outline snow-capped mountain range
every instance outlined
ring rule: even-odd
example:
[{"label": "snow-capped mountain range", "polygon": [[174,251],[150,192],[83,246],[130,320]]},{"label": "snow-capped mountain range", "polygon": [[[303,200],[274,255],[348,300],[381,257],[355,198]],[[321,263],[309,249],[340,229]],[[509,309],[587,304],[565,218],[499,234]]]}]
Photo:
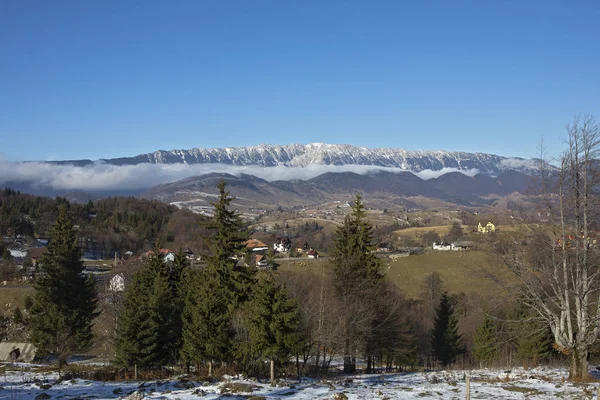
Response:
[{"label": "snow-capped mountain range", "polygon": [[[239,166],[248,166],[252,165],[266,167],[280,166],[293,167],[306,167],[312,165],[364,165],[395,168],[417,172],[427,170],[439,171],[443,169],[470,170],[475,169],[484,174],[495,175],[507,170],[515,170],[526,173],[532,173],[538,168],[538,161],[531,159],[513,158],[483,153],[477,153],[438,151],[411,151],[394,148],[371,148],[342,144],[311,143],[307,144],[272,145],[266,144],[244,147],[210,148],[197,148],[186,150],[157,151],[132,157],[104,159],[98,161],[113,165],[134,165],[146,163],[157,164],[223,164]],[[56,161],[55,164],[71,164],[82,166],[95,163],[91,160]]]}]

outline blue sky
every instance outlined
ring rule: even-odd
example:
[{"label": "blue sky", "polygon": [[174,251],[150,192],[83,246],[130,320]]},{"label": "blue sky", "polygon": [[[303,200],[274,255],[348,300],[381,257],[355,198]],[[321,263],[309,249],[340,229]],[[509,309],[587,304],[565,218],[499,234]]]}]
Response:
[{"label": "blue sky", "polygon": [[0,150],[8,160],[103,158],[126,156],[162,149],[321,142],[413,149],[438,149],[488,152],[510,156],[535,157],[537,144],[542,134],[554,154],[561,148],[560,138],[574,113],[593,112],[600,120],[600,1],[412,1],[227,1],[47,1],[7,0],[0,2]]}]

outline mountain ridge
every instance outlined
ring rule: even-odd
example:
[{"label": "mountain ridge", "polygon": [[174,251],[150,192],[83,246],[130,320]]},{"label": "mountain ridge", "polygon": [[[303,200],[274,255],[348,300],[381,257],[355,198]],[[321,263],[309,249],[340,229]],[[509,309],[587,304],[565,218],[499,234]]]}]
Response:
[{"label": "mountain ridge", "polygon": [[514,170],[526,173],[534,173],[537,168],[538,161],[534,159],[525,159],[517,157],[508,157],[479,152],[473,153],[457,151],[431,150],[407,150],[399,148],[372,148],[343,144],[310,143],[281,145],[262,144],[253,146],[214,148],[196,148],[185,150],[160,150],[131,157],[109,158],[94,161],[86,159],[80,160],[48,161],[50,163],[59,165],[70,164],[78,166],[85,166],[97,163],[103,163],[113,165],[134,165],[146,163],[155,164],[221,164],[237,166],[248,166],[252,165],[264,167],[284,166],[289,167],[307,167],[313,165],[328,165],[341,166],[354,165],[390,168],[419,172],[426,170],[438,171],[443,169],[470,170],[477,170],[481,173],[489,175],[497,175],[506,170]]}]

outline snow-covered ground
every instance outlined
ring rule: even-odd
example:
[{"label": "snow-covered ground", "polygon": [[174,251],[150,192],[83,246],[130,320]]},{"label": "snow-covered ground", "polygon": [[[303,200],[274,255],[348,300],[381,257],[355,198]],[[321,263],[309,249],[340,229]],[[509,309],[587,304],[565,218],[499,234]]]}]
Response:
[{"label": "snow-covered ground", "polygon": [[567,371],[558,369],[540,368],[526,371],[519,369],[509,372],[484,370],[372,375],[333,378],[317,382],[308,379],[301,383],[284,381],[275,386],[253,380],[237,379],[211,384],[193,380],[179,379],[155,381],[101,382],[77,379],[57,383],[58,374],[51,372],[40,372],[28,366],[20,368],[8,367],[6,373],[0,377],[0,399],[99,399],[125,398],[135,392],[148,399],[244,399],[286,399],[295,400],[318,399],[465,399],[466,389],[465,376],[469,374],[471,383],[471,399],[595,399],[598,383],[575,384],[566,382]]}]

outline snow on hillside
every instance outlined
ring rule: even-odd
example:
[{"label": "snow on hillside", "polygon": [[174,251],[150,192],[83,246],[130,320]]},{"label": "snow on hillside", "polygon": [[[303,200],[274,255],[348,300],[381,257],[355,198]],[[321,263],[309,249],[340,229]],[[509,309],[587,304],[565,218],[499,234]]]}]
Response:
[{"label": "snow on hillside", "polygon": [[[0,398],[11,398],[29,400],[44,398],[91,398],[104,399],[123,398],[132,393],[138,392],[148,399],[250,399],[284,399],[297,400],[320,399],[420,399],[424,398],[447,399],[464,399],[466,392],[465,375],[469,374],[471,381],[471,399],[522,399],[591,398],[596,392],[598,384],[587,383],[577,384],[565,382],[567,371],[559,369],[540,368],[527,371],[520,369],[509,372],[487,370],[388,374],[341,377],[318,381],[307,379],[300,383],[290,380],[274,386],[254,380],[234,379],[227,382],[211,383],[182,379],[155,381],[100,382],[79,379],[57,382],[57,374],[32,370],[6,370],[0,390]],[[43,392],[50,397],[40,396]]]}]

